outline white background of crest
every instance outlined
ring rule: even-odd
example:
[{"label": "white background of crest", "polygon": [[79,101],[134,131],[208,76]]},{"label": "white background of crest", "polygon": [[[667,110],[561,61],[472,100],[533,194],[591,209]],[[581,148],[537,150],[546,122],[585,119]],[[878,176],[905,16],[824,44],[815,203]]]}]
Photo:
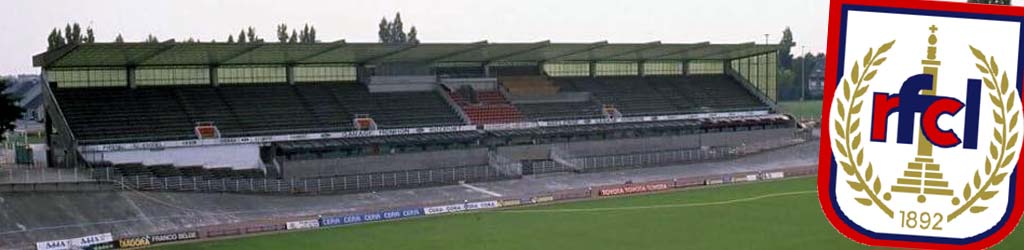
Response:
[{"label": "white background of crest", "polygon": [[[1010,22],[851,11],[848,16],[845,53],[843,74],[849,73],[855,62],[860,62],[869,48],[876,48],[889,41],[896,40],[894,47],[884,56],[888,58],[879,70],[863,100],[860,131],[865,149],[865,163],[873,162],[875,175],[883,179],[883,192],[890,192],[889,185],[893,185],[916,155],[916,145],[896,144],[897,115],[889,116],[887,143],[869,141],[872,104],[871,95],[875,92],[897,93],[905,78],[922,72],[921,60],[926,58],[930,25],[938,25],[937,59],[942,61],[938,79],[938,94],[965,100],[967,78],[981,79],[984,75],[974,66],[977,61],[968,47],[968,43],[996,58],[1001,71],[1006,71],[1012,85],[1016,86],[1019,24]],[[939,212],[946,215],[957,208],[950,203],[952,197],[931,196],[924,206],[916,202],[916,194],[892,193],[893,199],[887,203],[894,211],[896,219],[890,219],[877,208],[860,205],[853,198],[867,196],[852,190],[845,182],[851,179],[841,169],[837,169],[836,197],[840,210],[861,226],[874,232],[960,238],[973,236],[992,228],[1006,210],[1009,178],[998,187],[999,194],[991,200],[979,201],[978,205],[989,206],[989,210],[979,214],[965,213],[951,223],[942,222],[943,231],[900,229],[900,210]],[[978,150],[966,150],[959,146],[947,149],[935,148],[935,158],[941,165],[944,177],[957,197],[961,196],[965,184],[972,178],[975,171],[983,168],[994,126],[988,92],[983,85],[981,97]],[[962,136],[964,111],[954,117],[944,116],[938,121],[942,129],[951,129]],[[834,99],[830,117],[838,117]],[[840,157],[833,142],[833,151],[838,161]],[[835,96],[842,96],[840,86]],[[833,127],[832,138],[838,138]],[[1016,107],[1021,107],[1019,97]],[[1019,132],[1022,121],[1017,126]]]}]

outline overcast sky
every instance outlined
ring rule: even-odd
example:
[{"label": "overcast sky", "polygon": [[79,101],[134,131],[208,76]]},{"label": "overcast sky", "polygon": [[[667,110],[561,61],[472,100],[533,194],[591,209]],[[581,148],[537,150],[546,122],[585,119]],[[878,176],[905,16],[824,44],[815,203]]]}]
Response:
[{"label": "overcast sky", "polygon": [[143,1],[139,0],[5,0],[0,6],[0,29],[4,34],[0,41],[3,52],[0,61],[0,74],[37,73],[39,69],[31,67],[31,56],[46,51],[46,37],[51,29],[73,22],[93,27],[98,41],[109,42],[120,32],[127,41],[141,41],[150,33],[162,40],[173,38],[181,41],[191,37],[204,41],[225,41],[229,34],[238,34],[241,28],[252,25],[266,41],[276,41],[275,26],[283,22],[293,28],[308,23],[316,26],[319,40],[328,41],[343,39],[352,42],[375,42],[377,38],[377,25],[384,16],[392,18],[396,11],[401,12],[406,28],[416,25],[422,42],[471,42],[485,40],[492,42],[532,42],[544,40],[555,42],[589,42],[605,40],[612,42],[646,42],[658,40],[669,43],[710,41],[714,43],[765,42],[764,34],[770,34],[769,42],[777,43],[783,29],[789,25],[798,44],[793,53],[799,53],[803,44],[808,51],[819,52],[825,49],[828,0],[738,0],[722,1],[656,0],[610,1],[588,0],[522,0],[500,1],[468,0],[373,0],[359,1],[337,0],[178,0]]}]

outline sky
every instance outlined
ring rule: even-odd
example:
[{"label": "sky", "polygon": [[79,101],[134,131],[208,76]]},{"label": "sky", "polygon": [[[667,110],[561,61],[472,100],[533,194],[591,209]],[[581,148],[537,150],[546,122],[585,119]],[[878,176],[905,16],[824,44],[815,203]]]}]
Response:
[{"label": "sky", "polygon": [[70,21],[93,27],[98,42],[111,42],[120,32],[127,41],[141,41],[151,34],[162,40],[173,38],[181,42],[191,37],[204,41],[226,41],[229,34],[237,35],[242,28],[253,25],[261,37],[268,41],[276,41],[275,28],[283,22],[293,29],[307,23],[316,26],[318,39],[327,42],[343,39],[350,42],[377,42],[377,24],[384,17],[390,19],[399,11],[406,28],[416,26],[421,42],[533,42],[547,40],[554,42],[593,42],[606,40],[612,43],[661,41],[665,43],[684,43],[708,41],[715,43],[765,42],[765,33],[769,43],[778,43],[784,29],[790,26],[797,46],[792,50],[795,55],[803,49],[815,53],[824,51],[826,42],[828,0],[733,0],[729,1],[655,0],[614,1],[596,0],[500,0],[494,1],[472,0],[369,0],[361,1],[339,0],[75,0],[4,0],[0,5],[0,28],[5,35],[0,41],[0,75],[39,72],[31,64],[31,56],[45,51],[47,34],[55,27],[63,28]]}]

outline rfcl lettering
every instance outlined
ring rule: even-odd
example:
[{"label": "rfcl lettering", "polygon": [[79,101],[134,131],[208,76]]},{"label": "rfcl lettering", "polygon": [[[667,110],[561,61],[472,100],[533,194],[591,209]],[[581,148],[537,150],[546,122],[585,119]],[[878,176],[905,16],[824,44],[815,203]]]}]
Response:
[{"label": "rfcl lettering", "polygon": [[[945,148],[949,148],[962,144],[964,149],[977,149],[977,144],[979,117],[979,102],[981,81],[977,79],[968,79],[966,87],[967,96],[965,102],[950,97],[921,95],[920,91],[933,90],[933,76],[928,74],[919,74],[906,79],[898,94],[874,93],[871,141],[885,142],[887,134],[887,118],[894,113],[898,113],[897,144],[912,144],[916,135],[915,124],[915,115],[921,113],[919,125],[926,139],[934,145]],[[963,111],[964,124],[962,137],[951,130],[944,130],[938,126],[938,119],[942,116],[947,115],[955,117]]]}]

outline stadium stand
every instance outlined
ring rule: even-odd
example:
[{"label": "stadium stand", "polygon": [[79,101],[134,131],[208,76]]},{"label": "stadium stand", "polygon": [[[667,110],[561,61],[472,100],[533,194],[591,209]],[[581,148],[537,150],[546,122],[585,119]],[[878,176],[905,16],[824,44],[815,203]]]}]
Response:
[{"label": "stadium stand", "polygon": [[[755,133],[759,130],[787,130],[792,122],[773,113],[774,75],[750,72],[770,72],[778,45],[748,44],[661,44],[553,43],[491,44],[485,42],[472,44],[443,43],[395,46],[372,43],[305,44],[76,44],[34,56],[34,65],[44,68],[49,160],[55,166],[117,169],[115,175],[131,178],[312,178],[323,175],[374,177],[373,173],[441,173],[451,168],[492,177],[520,176],[516,169],[521,160],[546,160],[545,151],[562,143],[582,142],[602,152],[621,152],[615,140],[650,140],[706,134]],[[527,147],[530,155],[497,155],[503,148]],[[685,145],[698,148],[703,144],[730,145],[733,141],[714,139]],[[436,180],[438,184],[458,182],[458,175]],[[656,145],[636,144],[640,151]],[[658,61],[644,69],[647,61]]]}]

